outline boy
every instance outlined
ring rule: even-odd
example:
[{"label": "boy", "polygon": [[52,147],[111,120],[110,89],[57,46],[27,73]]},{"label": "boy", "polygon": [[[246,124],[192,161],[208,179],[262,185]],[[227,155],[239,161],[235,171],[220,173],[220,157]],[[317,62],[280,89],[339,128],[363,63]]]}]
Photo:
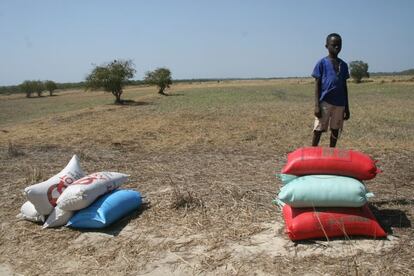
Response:
[{"label": "boy", "polygon": [[327,48],[329,55],[321,59],[316,65],[311,76],[315,78],[315,104],[314,115],[316,115],[313,134],[312,146],[318,146],[320,139],[322,133],[328,131],[328,125],[331,131],[330,142],[330,147],[335,147],[341,130],[343,126],[343,120],[349,120],[350,114],[348,100],[348,93],[346,81],[349,77],[348,67],[346,62],[337,57],[342,48],[342,40],[340,35],[336,33],[327,35],[325,48]]}]

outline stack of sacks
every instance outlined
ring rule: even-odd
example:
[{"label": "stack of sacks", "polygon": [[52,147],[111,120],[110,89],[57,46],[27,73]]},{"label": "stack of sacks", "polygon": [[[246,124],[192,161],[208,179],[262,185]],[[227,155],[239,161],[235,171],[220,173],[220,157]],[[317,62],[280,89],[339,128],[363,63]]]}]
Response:
[{"label": "stack of sacks", "polygon": [[[78,157],[74,155],[66,167],[58,174],[43,182],[30,186],[25,189],[25,194],[28,200],[21,208],[21,212],[17,217],[37,222],[44,222],[43,228],[66,225],[71,218],[78,213],[87,211],[90,214],[92,210],[97,213],[98,219],[100,215],[104,217],[100,228],[104,227],[127,214],[128,212],[138,208],[141,203],[141,197],[140,193],[129,190],[115,190],[128,180],[128,175],[115,172],[98,172],[86,176],[80,166]],[[99,201],[99,205],[108,206],[104,208],[104,212],[98,207],[87,209]],[[92,220],[97,218],[79,216],[84,220]],[[106,218],[108,212],[112,214],[108,221]]]},{"label": "stack of sacks", "polygon": [[304,147],[289,154],[287,163],[282,170],[281,178],[283,185],[278,196],[278,201],[282,205],[286,231],[291,240],[300,240],[316,238],[324,238],[328,239],[334,237],[358,235],[376,237],[385,237],[386,233],[380,226],[367,205],[368,198],[372,196],[361,181],[372,179],[381,171],[376,168],[375,162],[368,156],[357,151],[315,147]]}]

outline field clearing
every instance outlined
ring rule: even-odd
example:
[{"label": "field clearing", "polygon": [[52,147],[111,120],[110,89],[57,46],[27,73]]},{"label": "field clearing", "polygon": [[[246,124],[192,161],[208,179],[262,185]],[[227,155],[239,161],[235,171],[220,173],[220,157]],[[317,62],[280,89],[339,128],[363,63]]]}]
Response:
[{"label": "field clearing", "polygon": [[[3,270],[25,275],[87,274],[94,275],[195,275],[273,275],[277,274],[340,275],[414,275],[414,234],[412,226],[414,215],[414,83],[408,79],[374,78],[373,82],[349,84],[351,119],[346,123],[337,147],[356,149],[371,155],[384,172],[365,184],[376,196],[371,200],[373,211],[390,235],[390,240],[340,239],[328,242],[322,241],[291,243],[283,232],[283,222],[280,210],[271,203],[281,185],[274,175],[282,168],[287,152],[311,144],[313,119],[313,83],[311,79],[300,79],[249,81],[227,81],[173,85],[169,97],[159,96],[154,87],[127,87],[122,97],[129,102],[122,106],[113,105],[114,98],[110,93],[73,91],[57,92],[56,96],[26,99],[23,95],[0,95],[0,168],[1,190],[0,275]],[[78,154],[85,172],[118,171],[132,175],[125,187],[141,191],[149,203],[143,210],[102,231],[80,231],[63,228],[42,230],[41,226],[14,218],[25,200],[22,191],[26,186],[48,178],[64,167],[73,154]],[[326,133],[321,140],[321,146],[329,143]]]}]

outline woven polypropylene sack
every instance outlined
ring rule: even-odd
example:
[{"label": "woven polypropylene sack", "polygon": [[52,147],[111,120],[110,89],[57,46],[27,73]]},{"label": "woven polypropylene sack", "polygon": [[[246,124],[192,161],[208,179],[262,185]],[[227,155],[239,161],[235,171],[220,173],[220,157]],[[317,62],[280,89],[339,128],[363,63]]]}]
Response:
[{"label": "woven polypropylene sack", "polygon": [[98,197],[118,188],[122,184],[128,180],[128,175],[120,173],[114,172],[99,172],[86,176],[76,181],[66,189],[58,199],[57,204],[58,207],[64,210],[71,211],[75,211],[80,210],[87,207],[95,201]]},{"label": "woven polypropylene sack", "polygon": [[375,161],[365,154],[354,150],[343,150],[335,148],[313,147],[302,147],[288,154],[286,165],[282,169],[282,174],[290,174],[298,176],[316,174],[326,174],[346,176],[352,177],[361,180],[368,180],[374,178],[378,172],[382,172],[376,166]]},{"label": "woven polypropylene sack", "polygon": [[142,202],[141,194],[139,192],[131,190],[116,190],[98,198],[97,200],[88,207],[77,212],[69,221],[67,225],[74,228],[103,228],[113,223],[122,218],[134,210],[138,209]]},{"label": "woven polypropylene sack", "polygon": [[22,206],[20,210],[20,214],[17,215],[17,218],[19,218],[35,222],[44,222],[45,218],[45,216],[44,215],[40,215],[33,205],[30,201],[26,201]]},{"label": "woven polypropylene sack", "polygon": [[83,171],[80,166],[79,159],[75,154],[70,161],[62,171],[45,181],[40,183],[29,186],[24,191],[27,198],[34,206],[38,213],[42,215],[49,215],[53,210],[56,205],[57,200],[66,188],[77,180],[81,178],[85,175]]},{"label": "woven polypropylene sack", "polygon": [[283,208],[283,214],[285,222],[285,229],[290,239],[294,241],[298,240],[315,239],[327,239],[335,237],[366,236],[377,238],[386,237],[386,233],[381,227],[375,218],[367,205],[359,208],[336,208],[332,207],[326,208],[293,208],[286,204]]},{"label": "woven polypropylene sack", "polygon": [[368,191],[363,183],[356,179],[349,177],[330,175],[310,175],[298,177],[296,176],[282,174],[280,177],[284,185],[282,187],[278,195],[278,199],[287,204],[293,207],[360,207],[367,203],[369,197],[374,195]]},{"label": "woven polypropylene sack", "polygon": [[49,228],[62,226],[66,224],[73,215],[74,213],[73,211],[69,211],[63,210],[56,206],[43,225],[43,228]]}]

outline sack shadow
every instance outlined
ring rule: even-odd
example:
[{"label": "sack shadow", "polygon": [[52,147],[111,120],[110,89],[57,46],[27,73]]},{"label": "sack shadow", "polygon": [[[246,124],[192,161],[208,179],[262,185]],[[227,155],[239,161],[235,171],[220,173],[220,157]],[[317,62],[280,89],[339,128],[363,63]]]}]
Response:
[{"label": "sack shadow", "polygon": [[293,246],[304,245],[317,245],[323,247],[329,247],[329,244],[325,243],[328,241],[348,241],[346,240],[359,241],[363,241],[368,239],[371,240],[387,240],[387,237],[374,237],[359,235],[351,235],[353,236],[344,237],[346,236],[329,237],[329,240],[326,240],[328,239],[322,237],[318,238],[314,238],[308,239],[303,240],[293,241]]},{"label": "sack shadow", "polygon": [[142,213],[148,209],[150,209],[150,204],[146,202],[143,202],[139,209],[131,212],[124,217],[117,221],[106,227],[101,229],[89,228],[72,228],[72,230],[78,231],[82,233],[90,233],[92,232],[97,233],[101,233],[113,236],[115,237],[119,235],[124,228],[133,220],[139,217]]},{"label": "sack shadow", "polygon": [[[412,224],[404,211],[396,209],[378,209],[375,205],[370,204],[370,208],[372,212],[377,219],[382,228],[389,234],[393,234],[393,228],[411,228]],[[375,203],[376,206],[381,205],[385,203]],[[402,202],[407,202],[403,200]]]}]

